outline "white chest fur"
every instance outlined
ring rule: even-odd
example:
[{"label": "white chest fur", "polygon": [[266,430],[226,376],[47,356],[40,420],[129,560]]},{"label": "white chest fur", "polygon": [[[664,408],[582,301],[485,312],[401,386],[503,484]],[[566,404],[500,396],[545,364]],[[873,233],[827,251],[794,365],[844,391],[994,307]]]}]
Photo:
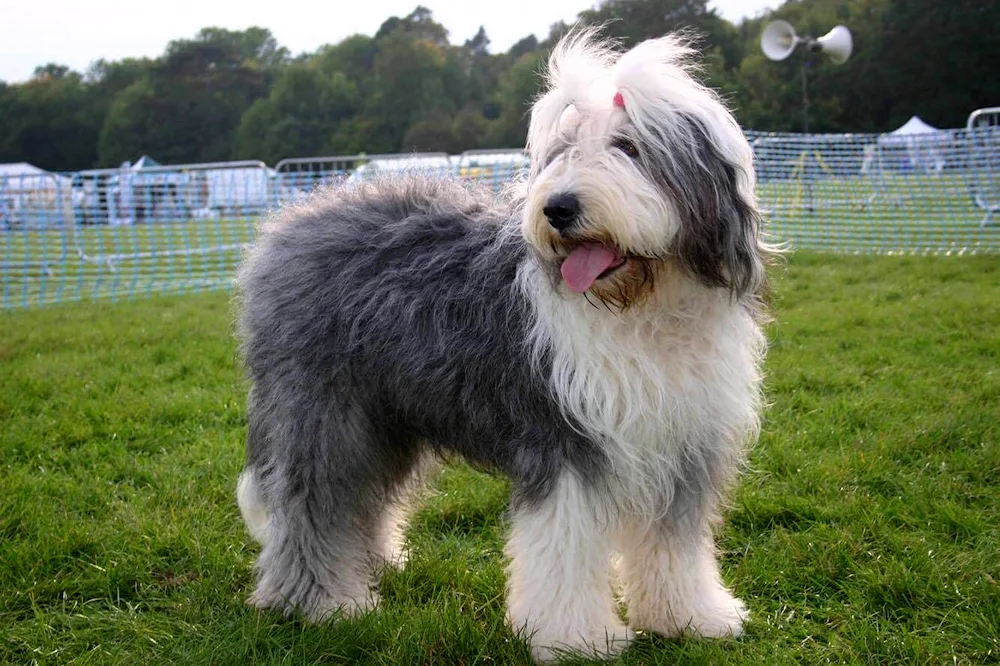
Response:
[{"label": "white chest fur", "polygon": [[731,301],[725,292],[707,289],[685,278],[661,282],[651,301],[619,315],[591,305],[579,295],[561,293],[527,264],[520,278],[534,303],[536,319],[531,336],[536,362],[545,351],[552,355],[551,386],[563,409],[574,417],[588,434],[606,445],[615,476],[627,487],[626,492],[639,509],[657,511],[665,499],[660,493],[665,476],[674,474],[688,447],[709,446],[729,450],[734,458],[747,440],[755,436],[758,428],[760,365],[765,346],[761,331],[744,307]]}]

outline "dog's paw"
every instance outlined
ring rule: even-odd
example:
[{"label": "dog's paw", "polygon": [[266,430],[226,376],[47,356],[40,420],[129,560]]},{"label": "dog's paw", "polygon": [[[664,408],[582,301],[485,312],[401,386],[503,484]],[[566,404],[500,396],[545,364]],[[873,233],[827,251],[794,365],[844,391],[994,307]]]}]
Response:
[{"label": "dog's paw", "polygon": [[623,624],[618,624],[602,627],[574,637],[543,636],[537,633],[531,638],[531,652],[535,661],[541,664],[555,662],[571,656],[584,656],[601,660],[610,659],[624,652],[634,638],[634,632]]},{"label": "dog's paw", "polygon": [[748,617],[748,610],[743,601],[730,595],[727,591],[721,590],[711,604],[697,610],[685,623],[685,629],[703,637],[710,638],[737,637],[741,635],[743,630],[743,624]]},{"label": "dog's paw", "polygon": [[270,609],[283,612],[287,617],[298,613],[310,624],[319,624],[337,619],[356,616],[375,610],[380,602],[380,597],[373,589],[366,594],[353,597],[314,596],[294,603],[288,599],[262,595],[259,591],[247,598],[247,604],[262,610]]},{"label": "dog's paw", "polygon": [[663,608],[654,613],[638,609],[629,611],[629,620],[634,627],[647,630],[669,637],[676,637],[685,632],[707,638],[739,637],[742,633],[743,625],[748,616],[747,608],[741,600],[732,596],[726,589],[718,588],[698,598],[685,600],[685,603],[672,603],[670,608]]},{"label": "dog's paw", "polygon": [[408,561],[409,553],[408,549],[404,545],[400,545],[384,549],[381,553],[372,556],[371,558],[373,569],[377,572],[386,569],[401,571],[405,568]]}]

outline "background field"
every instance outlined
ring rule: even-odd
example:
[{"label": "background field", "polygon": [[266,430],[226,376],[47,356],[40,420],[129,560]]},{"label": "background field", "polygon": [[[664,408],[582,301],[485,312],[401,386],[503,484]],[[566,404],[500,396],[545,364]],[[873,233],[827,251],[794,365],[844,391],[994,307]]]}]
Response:
[{"label": "background field", "polygon": [[[212,293],[113,303],[98,301],[0,314],[0,664],[111,664],[528,663],[527,651],[503,625],[502,539],[506,482],[459,466],[449,467],[435,484],[409,535],[411,564],[383,579],[381,612],[335,626],[312,627],[244,607],[255,551],[239,521],[232,490],[241,464],[245,394],[235,357],[228,294]],[[754,613],[742,639],[715,642],[644,637],[620,661],[625,664],[721,663],[743,664],[832,663],[871,664],[996,663],[1000,654],[1000,362],[1000,275],[995,257],[853,257],[797,253],[775,277],[776,298],[766,385],[771,408],[720,537],[725,577]]]}]

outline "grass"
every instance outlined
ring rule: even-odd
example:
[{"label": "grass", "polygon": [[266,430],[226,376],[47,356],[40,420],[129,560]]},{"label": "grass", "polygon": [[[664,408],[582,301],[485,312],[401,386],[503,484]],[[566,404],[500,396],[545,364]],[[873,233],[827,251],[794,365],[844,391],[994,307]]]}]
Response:
[{"label": "grass", "polygon": [[[232,340],[228,295],[215,293],[111,303],[103,301],[0,314],[0,664],[430,664],[528,664],[528,651],[503,624],[503,515],[507,483],[458,465],[447,468],[409,530],[410,564],[382,579],[383,608],[375,614],[333,626],[313,627],[245,607],[256,549],[242,529],[232,492],[242,459],[244,396]],[[797,254],[776,279],[775,322],[766,372],[770,411],[720,535],[725,577],[754,613],[742,639],[714,641],[644,637],[619,661],[623,664],[940,664],[996,663],[1000,658],[1000,344],[1000,274],[995,257],[843,257]]]}]

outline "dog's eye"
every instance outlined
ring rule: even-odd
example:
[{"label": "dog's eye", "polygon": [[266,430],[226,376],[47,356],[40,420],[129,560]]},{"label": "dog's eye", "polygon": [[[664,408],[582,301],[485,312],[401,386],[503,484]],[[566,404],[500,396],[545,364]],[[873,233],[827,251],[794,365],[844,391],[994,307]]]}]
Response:
[{"label": "dog's eye", "polygon": [[639,154],[638,148],[634,142],[627,138],[623,137],[616,137],[612,143],[612,147],[613,147],[621,151],[630,158],[637,158]]}]

